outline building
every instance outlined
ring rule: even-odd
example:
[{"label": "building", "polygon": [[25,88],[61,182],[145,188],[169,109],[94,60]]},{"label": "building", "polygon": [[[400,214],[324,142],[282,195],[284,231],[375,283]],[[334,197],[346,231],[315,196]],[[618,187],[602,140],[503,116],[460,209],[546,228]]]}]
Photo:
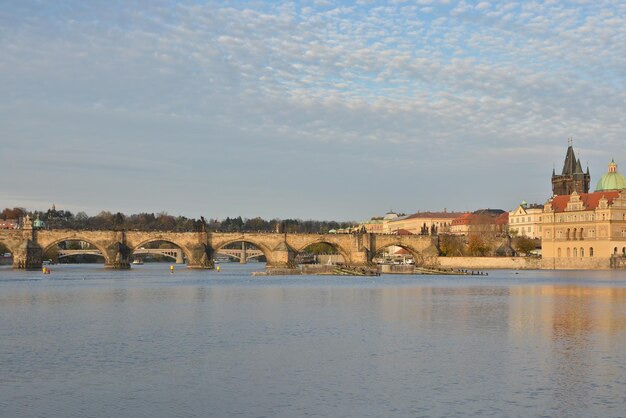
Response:
[{"label": "building", "polygon": [[497,235],[503,235],[507,233],[508,223],[508,217],[509,213],[499,209],[483,209],[470,213],[465,213],[453,220],[450,226],[449,233],[456,235],[468,235],[473,233],[477,233]]},{"label": "building", "polygon": [[386,213],[384,217],[374,217],[367,221],[361,223],[358,227],[358,229],[363,228],[369,233],[376,233],[380,234],[384,233],[388,233],[386,226],[389,222],[399,217],[400,216],[391,210]]},{"label": "building", "polygon": [[3,220],[5,219],[0,219],[0,229],[17,229],[18,227],[18,220],[16,219],[11,219]]},{"label": "building", "polygon": [[554,196],[545,204],[542,221],[542,268],[557,269],[605,269],[619,267],[626,267],[626,178],[617,172],[617,164],[612,160],[607,172],[597,183],[596,191],[592,193],[579,193],[575,191],[568,195]]},{"label": "building", "polygon": [[449,212],[445,209],[441,212],[418,212],[408,216],[400,217],[390,220],[385,226],[386,233],[394,233],[399,230],[405,230],[413,234],[423,234],[432,235],[440,233],[449,233],[453,221],[463,215],[463,213],[457,212]]},{"label": "building", "polygon": [[529,238],[536,239],[541,238],[542,226],[542,218],[544,207],[543,205],[535,204],[528,204],[524,200],[517,208],[509,213],[509,223],[508,227],[510,236],[523,236]]},{"label": "building", "polygon": [[552,185],[553,195],[568,195],[575,191],[578,193],[588,193],[590,184],[590,175],[588,166],[586,173],[583,172],[580,160],[576,158],[572,145],[570,141],[566,154],[562,172],[560,175],[556,175],[555,171],[553,168],[552,179]]}]

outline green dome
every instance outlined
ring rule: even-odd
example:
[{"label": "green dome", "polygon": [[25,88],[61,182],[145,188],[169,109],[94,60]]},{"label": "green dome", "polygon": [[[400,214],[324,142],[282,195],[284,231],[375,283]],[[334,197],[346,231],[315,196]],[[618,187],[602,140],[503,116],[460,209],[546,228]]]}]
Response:
[{"label": "green dome", "polygon": [[626,179],[624,176],[617,172],[617,164],[613,161],[610,162],[608,172],[601,177],[598,182],[595,191],[618,190],[622,189],[626,189]]}]

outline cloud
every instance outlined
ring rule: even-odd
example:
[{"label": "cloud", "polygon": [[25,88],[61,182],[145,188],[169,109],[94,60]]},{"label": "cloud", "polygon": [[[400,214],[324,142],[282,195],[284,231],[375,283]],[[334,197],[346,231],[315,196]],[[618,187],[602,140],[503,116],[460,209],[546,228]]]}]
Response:
[{"label": "cloud", "polygon": [[[29,161],[28,169],[43,175],[55,165],[67,166],[76,160],[100,176],[90,182],[108,190],[107,175],[120,182],[124,172],[143,178],[166,176],[162,184],[179,183],[196,190],[204,186],[189,170],[203,170],[198,155],[210,155],[216,165],[267,178],[279,176],[280,168],[241,162],[234,154],[274,155],[289,158],[299,154],[306,172],[339,189],[358,188],[342,175],[311,174],[317,163],[306,161],[316,149],[334,148],[333,161],[346,161],[346,171],[361,170],[364,164],[382,172],[401,165],[403,175],[417,179],[440,166],[460,175],[475,163],[499,165],[493,156],[515,150],[519,158],[537,159],[537,149],[551,151],[544,143],[564,145],[566,137],[575,136],[589,149],[618,148],[625,130],[626,8],[621,2],[513,2],[427,1],[411,2],[353,2],[311,1],[300,7],[288,2],[236,2],[214,3],[179,2],[89,3],[68,0],[62,6],[25,1],[14,7],[0,7],[0,80],[3,86],[0,120],[5,129],[0,162],[23,174],[15,161]],[[268,191],[248,189],[244,176],[233,175],[230,188],[246,190],[252,203]],[[193,164],[173,162],[174,149],[189,156]],[[509,189],[529,187],[526,182],[502,184]],[[434,195],[428,197],[450,208],[455,205]],[[52,158],[31,158],[32,148]],[[223,191],[227,188],[210,180],[208,187]],[[408,211],[412,197],[388,196],[406,202]],[[384,187],[382,173],[374,176],[379,187]],[[542,161],[548,165],[557,157],[545,155]],[[16,190],[20,188],[21,178],[13,178]],[[222,154],[221,161],[215,160],[212,150]],[[4,151],[11,145],[11,157]]]}]

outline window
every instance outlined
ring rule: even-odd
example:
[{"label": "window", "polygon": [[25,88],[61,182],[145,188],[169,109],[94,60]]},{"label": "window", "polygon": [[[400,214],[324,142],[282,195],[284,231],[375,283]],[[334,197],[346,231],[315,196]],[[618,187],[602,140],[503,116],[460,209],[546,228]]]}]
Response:
[{"label": "window", "polygon": [[580,249],[580,257],[584,257],[584,249],[582,246]]},{"label": "window", "polygon": [[567,257],[569,258],[571,256],[570,252],[570,248],[569,247],[566,249]]},{"label": "window", "polygon": [[560,258],[561,256],[561,248],[558,248],[557,251],[557,257]]},{"label": "window", "polygon": [[577,257],[577,249],[575,246],[573,249],[573,256],[576,257]]},{"label": "window", "polygon": [[589,252],[589,256],[592,257],[594,256],[594,252],[593,247],[590,247]]},{"label": "window", "polygon": [[567,228],[566,233],[566,240],[569,240],[570,238],[570,230],[571,229]]}]

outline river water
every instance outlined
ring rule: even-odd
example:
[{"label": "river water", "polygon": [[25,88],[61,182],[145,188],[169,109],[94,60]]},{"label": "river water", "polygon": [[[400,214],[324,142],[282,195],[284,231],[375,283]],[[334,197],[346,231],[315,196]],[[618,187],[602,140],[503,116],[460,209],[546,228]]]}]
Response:
[{"label": "river water", "polygon": [[488,276],[409,276],[351,277],[311,276],[251,277],[264,265],[224,263],[220,272],[188,270],[178,266],[172,275],[167,264],[146,264],[127,271],[108,271],[97,265],[54,266],[51,275],[0,268],[0,415],[8,417],[155,417],[164,416],[267,417],[570,416],[626,416],[626,272],[584,272],[494,271]]}]

